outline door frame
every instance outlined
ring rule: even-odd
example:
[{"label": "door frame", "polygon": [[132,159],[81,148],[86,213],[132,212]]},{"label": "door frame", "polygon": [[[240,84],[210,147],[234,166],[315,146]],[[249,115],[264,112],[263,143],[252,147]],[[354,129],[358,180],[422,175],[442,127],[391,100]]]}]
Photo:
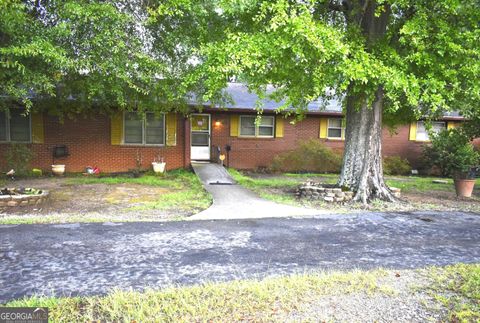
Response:
[{"label": "door frame", "polygon": [[[211,160],[211,136],[212,130],[211,123],[212,117],[211,119],[211,114],[205,113],[193,113],[190,117],[197,116],[208,116],[208,131],[194,131],[192,126],[192,122],[193,118],[190,118],[190,160]],[[196,147],[192,145],[192,135],[194,132],[203,133],[208,133],[208,147],[204,147],[200,146]],[[208,148],[208,154],[206,153]]]}]

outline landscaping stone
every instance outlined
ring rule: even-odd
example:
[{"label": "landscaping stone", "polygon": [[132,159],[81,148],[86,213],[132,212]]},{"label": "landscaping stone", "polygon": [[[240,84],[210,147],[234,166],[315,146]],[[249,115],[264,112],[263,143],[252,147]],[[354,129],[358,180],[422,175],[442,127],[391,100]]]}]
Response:
[{"label": "landscaping stone", "polygon": [[432,183],[444,184],[448,184],[448,181],[446,180],[433,180]]},{"label": "landscaping stone", "polygon": [[295,191],[295,196],[299,198],[304,198],[314,200],[322,200],[328,203],[350,201],[353,197],[354,193],[349,191],[344,192],[341,188],[330,185],[312,182],[306,182],[299,186]]},{"label": "landscaping stone", "polygon": [[36,190],[29,188],[21,189],[13,188],[5,188],[0,190],[0,207],[9,207],[24,206],[38,204],[43,203],[49,195],[49,192],[45,190]]},{"label": "landscaping stone", "polygon": [[[332,185],[312,182],[307,182],[300,185],[295,191],[295,196],[299,198],[303,198],[313,200],[322,200],[326,202],[340,202],[351,201],[354,196],[354,192],[350,191],[343,191],[342,188],[336,187]],[[394,187],[390,188],[395,197],[400,198],[401,196],[401,189]]]}]

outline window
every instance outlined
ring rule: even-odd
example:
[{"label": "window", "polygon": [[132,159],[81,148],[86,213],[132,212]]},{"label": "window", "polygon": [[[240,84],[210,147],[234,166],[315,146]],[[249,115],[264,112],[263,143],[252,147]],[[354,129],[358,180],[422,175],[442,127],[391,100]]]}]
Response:
[{"label": "window", "polygon": [[[416,136],[416,140],[421,141],[428,141],[429,139],[429,135],[427,130],[423,121],[418,121],[420,122],[417,122]],[[432,126],[431,131],[434,133],[438,133],[443,130],[446,129],[446,123],[444,122],[432,122]]]},{"label": "window", "polygon": [[0,141],[7,142],[31,142],[31,126],[30,115],[26,116],[23,115],[24,111],[23,109],[9,109],[11,110],[0,111]]},{"label": "window", "polygon": [[270,138],[274,137],[274,116],[262,116],[258,124],[255,123],[256,119],[256,116],[240,116],[240,136],[253,137],[268,137]]},{"label": "window", "polygon": [[334,139],[343,139],[345,135],[345,128],[343,123],[343,119],[339,118],[329,118],[328,121],[328,127],[327,138]]},{"label": "window", "polygon": [[125,112],[124,117],[124,143],[127,144],[154,145],[164,145],[165,141],[165,118],[163,114],[159,116],[149,112],[143,116],[135,112]]}]

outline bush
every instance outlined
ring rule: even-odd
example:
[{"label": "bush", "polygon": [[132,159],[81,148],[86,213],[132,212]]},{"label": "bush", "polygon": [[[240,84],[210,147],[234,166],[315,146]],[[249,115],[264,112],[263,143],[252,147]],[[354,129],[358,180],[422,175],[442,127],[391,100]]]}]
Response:
[{"label": "bush", "polygon": [[410,175],[411,173],[412,168],[408,160],[405,159],[398,156],[388,156],[390,157],[385,157],[383,160],[383,166],[384,174],[387,175]]},{"label": "bush", "polygon": [[316,172],[321,173],[325,172],[332,173],[336,173],[340,172],[342,160],[342,155],[326,146],[322,143],[314,139],[302,141],[296,149],[276,155],[273,160],[271,168],[273,171],[286,172]]},{"label": "bush", "polygon": [[424,157],[430,166],[438,167],[444,176],[452,176],[458,178],[471,178],[475,176],[475,169],[479,166],[480,160],[480,154],[475,149],[471,142],[469,137],[457,129],[451,129],[442,131],[436,135],[433,135],[431,145],[424,146]]},{"label": "bush", "polygon": [[24,144],[11,144],[7,150],[6,154],[6,158],[8,170],[13,169],[15,170],[16,174],[21,176],[29,174],[29,169],[30,163],[34,156],[33,152]]}]

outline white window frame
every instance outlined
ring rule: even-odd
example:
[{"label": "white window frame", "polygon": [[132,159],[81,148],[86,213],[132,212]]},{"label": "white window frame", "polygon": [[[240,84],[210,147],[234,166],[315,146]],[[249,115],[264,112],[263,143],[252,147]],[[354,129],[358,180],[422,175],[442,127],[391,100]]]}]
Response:
[{"label": "white window frame", "polygon": [[155,114],[152,112],[146,112],[142,119],[142,143],[126,143],[125,141],[126,127],[125,117],[126,119],[126,113],[131,112],[136,112],[134,111],[124,111],[123,114],[123,132],[122,139],[123,145],[132,146],[143,146],[162,147],[166,145],[166,117],[165,113],[163,113],[159,114],[163,117],[163,143],[159,144],[147,144],[146,141],[146,130],[147,114]]},{"label": "white window frame", "polygon": [[[345,129],[344,122],[343,118],[328,118],[327,127],[327,139],[338,140],[344,140],[345,136]],[[339,137],[330,137],[329,134],[329,130],[332,129],[341,130],[341,136]],[[340,120],[341,122],[341,127],[334,127],[330,125],[331,120]]]},{"label": "white window frame", "polygon": [[[275,116],[263,116],[260,118],[268,118],[272,119],[272,125],[260,125],[255,122],[255,135],[242,135],[241,131],[242,127],[242,119],[245,118],[252,118],[256,119],[256,116],[248,115],[241,115],[239,118],[239,137],[252,138],[274,138],[275,136]],[[259,134],[259,130],[260,126],[263,127],[267,127],[272,128],[272,135],[261,135]]]},{"label": "white window frame", "polygon": [[[425,121],[417,121],[416,131],[415,136],[415,140],[418,141],[422,141],[427,142],[431,141],[430,136],[425,126]],[[419,133],[418,131],[420,127],[418,126],[422,123],[425,130],[426,138],[424,139],[418,139]],[[432,128],[433,126],[433,124],[442,124],[443,129],[447,129],[447,122],[443,121],[436,121],[432,122]]]},{"label": "white window frame", "polygon": [[5,109],[7,110],[2,110],[2,112],[5,112],[5,121],[6,139],[4,140],[0,140],[0,143],[23,143],[27,144],[32,143],[32,122],[31,113],[24,117],[28,118],[29,128],[29,137],[28,141],[12,141],[11,139],[10,126],[10,119],[11,121],[10,114],[10,109]]}]

